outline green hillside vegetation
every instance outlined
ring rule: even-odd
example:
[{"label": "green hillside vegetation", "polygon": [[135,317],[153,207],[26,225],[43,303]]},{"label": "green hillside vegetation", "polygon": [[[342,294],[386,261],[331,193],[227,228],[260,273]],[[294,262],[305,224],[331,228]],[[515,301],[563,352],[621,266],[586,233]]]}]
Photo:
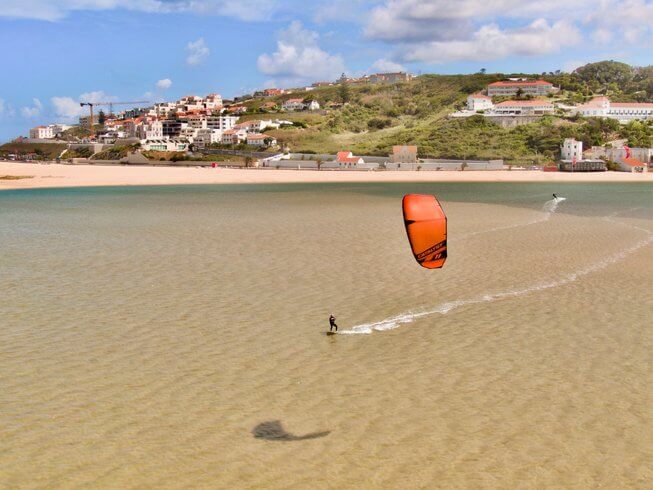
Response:
[{"label": "green hillside vegetation", "polygon": [[18,155],[20,159],[28,156],[32,159],[41,160],[53,160],[61,154],[61,152],[68,146],[64,144],[32,143],[10,142],[0,146],[0,159],[9,157],[9,155]]},{"label": "green hillside vegetation", "polygon": [[133,145],[115,146],[109,147],[95,154],[92,158],[95,160],[119,160],[127,156],[131,152],[133,152],[139,148],[140,148],[140,144],[135,144]]},{"label": "green hillside vegetation", "polygon": [[280,105],[289,98],[317,100],[324,109],[330,103],[346,103],[340,108],[325,111],[269,114],[250,114],[242,120],[276,117],[297,122],[296,126],[265,131],[293,151],[308,153],[331,153],[346,149],[358,154],[387,155],[395,144],[417,144],[421,157],[467,159],[503,159],[510,163],[541,163],[558,157],[560,144],[565,137],[572,137],[582,140],[586,147],[605,144],[614,139],[625,138],[631,146],[653,146],[653,122],[635,122],[622,126],[611,120],[559,117],[545,117],[534,123],[514,128],[503,128],[480,116],[463,119],[449,119],[449,114],[464,107],[468,94],[484,89],[488,83],[510,77],[543,78],[562,87],[562,91],[549,98],[572,103],[582,103],[597,95],[607,95],[614,100],[653,101],[653,67],[633,68],[628,65],[609,61],[586,65],[574,73],[524,74],[423,75],[410,82],[392,85],[338,85],[267,98],[256,99],[243,104],[254,110],[266,102],[272,101]]}]

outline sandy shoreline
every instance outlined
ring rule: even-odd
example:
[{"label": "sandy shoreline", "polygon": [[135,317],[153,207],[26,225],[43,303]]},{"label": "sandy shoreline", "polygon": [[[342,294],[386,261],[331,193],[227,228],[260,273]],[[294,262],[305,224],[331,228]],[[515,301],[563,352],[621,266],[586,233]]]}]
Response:
[{"label": "sandy shoreline", "polygon": [[[100,186],[214,184],[245,184],[367,182],[603,182],[653,182],[653,172],[638,174],[620,172],[572,173],[531,171],[447,171],[414,172],[410,171],[352,172],[301,170],[203,168],[80,165],[42,164],[0,162],[0,190],[42,188]],[[26,176],[31,177],[6,181],[3,176]]]}]

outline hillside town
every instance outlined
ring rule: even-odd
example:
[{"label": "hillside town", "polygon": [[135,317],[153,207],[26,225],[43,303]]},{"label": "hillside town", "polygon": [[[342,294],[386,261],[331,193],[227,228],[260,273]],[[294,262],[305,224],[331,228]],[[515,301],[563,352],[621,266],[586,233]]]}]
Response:
[{"label": "hillside town", "polygon": [[[334,153],[315,154],[291,153],[290,145],[277,130],[289,127],[299,129],[305,126],[301,114],[327,116],[348,106],[350,102],[340,93],[340,101],[323,96],[325,90],[347,91],[349,86],[369,92],[376,86],[408,86],[417,78],[405,72],[381,73],[355,78],[343,75],[336,81],[323,81],[299,88],[269,88],[226,100],[217,92],[203,96],[189,95],[172,102],[158,102],[150,106],[113,113],[111,103],[84,103],[79,105],[89,106],[89,114],[81,116],[77,125],[65,124],[39,125],[29,130],[29,138],[21,139],[27,143],[64,142],[69,144],[130,145],[142,152],[181,153],[191,154],[232,150],[259,152],[253,166],[283,168],[352,169],[369,170],[394,168],[398,170],[431,170],[477,168],[486,170],[504,168],[503,161],[498,159],[480,159],[448,160],[418,156],[417,145],[395,145],[386,158],[377,154],[356,156],[345,147]],[[509,77],[488,83],[483,89],[469,94],[463,108],[448,115],[453,120],[477,116],[503,127],[514,127],[531,123],[547,116],[567,118],[594,118],[612,120],[621,125],[637,121],[653,120],[653,102],[615,102],[605,95],[597,95],[577,104],[570,104],[562,95],[562,88],[541,78]],[[609,169],[644,173],[652,163],[653,148],[628,147],[625,140],[616,140],[606,145],[583,149],[583,142],[569,137],[559,140],[559,159],[554,169],[564,171],[602,171]],[[102,105],[109,105],[109,113],[104,112]],[[547,163],[545,170],[551,171],[554,167]],[[403,154],[404,158],[397,158],[397,151]]]}]

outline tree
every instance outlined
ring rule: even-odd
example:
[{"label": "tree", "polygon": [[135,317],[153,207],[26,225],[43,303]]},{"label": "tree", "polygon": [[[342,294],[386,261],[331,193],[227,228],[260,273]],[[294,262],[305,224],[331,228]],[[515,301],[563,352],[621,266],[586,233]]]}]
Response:
[{"label": "tree", "polygon": [[517,92],[516,93],[516,98],[519,99],[523,97],[524,93],[522,88],[518,88]]},{"label": "tree", "polygon": [[253,162],[253,158],[251,156],[247,156],[246,158],[245,156],[245,167],[248,168],[250,167]]},{"label": "tree", "polygon": [[341,100],[343,104],[349,102],[351,97],[350,90],[348,84],[346,80],[341,80],[339,85],[338,92]]},{"label": "tree", "polygon": [[103,110],[100,110],[98,116],[98,123],[100,126],[104,126],[106,119],[106,118],[105,114]]},{"label": "tree", "polygon": [[481,68],[480,71],[481,74],[486,74],[486,68]]},{"label": "tree", "polygon": [[321,170],[321,165],[322,167],[323,162],[322,158],[317,157],[319,158],[316,159],[316,163],[318,171]]}]

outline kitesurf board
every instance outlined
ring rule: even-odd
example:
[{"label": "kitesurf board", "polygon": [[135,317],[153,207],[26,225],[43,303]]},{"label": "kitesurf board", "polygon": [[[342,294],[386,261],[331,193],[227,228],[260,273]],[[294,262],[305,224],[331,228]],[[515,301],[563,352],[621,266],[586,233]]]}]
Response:
[{"label": "kitesurf board", "polygon": [[328,336],[337,334],[337,332],[329,331],[327,331],[326,334]]}]

